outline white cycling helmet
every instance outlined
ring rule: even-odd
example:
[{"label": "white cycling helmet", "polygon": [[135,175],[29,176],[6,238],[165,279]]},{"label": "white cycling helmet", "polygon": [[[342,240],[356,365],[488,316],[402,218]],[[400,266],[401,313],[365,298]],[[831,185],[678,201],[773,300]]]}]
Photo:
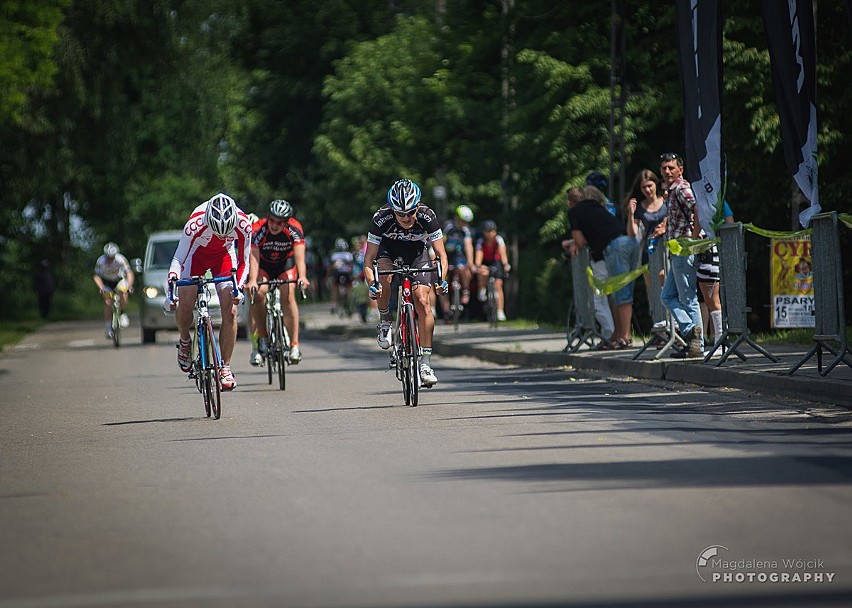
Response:
[{"label": "white cycling helmet", "polygon": [[207,201],[207,209],[205,213],[205,222],[214,234],[220,237],[224,237],[234,231],[237,223],[238,209],[233,199],[224,193],[219,193]]},{"label": "white cycling helmet", "polygon": [[409,213],[416,208],[421,199],[421,191],[418,185],[409,179],[400,179],[395,182],[388,191],[387,200],[391,208],[398,213]]},{"label": "white cycling helmet", "polygon": [[114,258],[120,252],[118,246],[113,242],[108,242],[104,247],[103,252],[106,257],[110,258]]},{"label": "white cycling helmet", "polygon": [[346,240],[342,238],[337,238],[335,241],[335,250],[340,251],[346,251],[348,250],[348,246]]},{"label": "white cycling helmet", "polygon": [[292,206],[288,201],[281,199],[277,199],[270,203],[269,213],[277,217],[285,220],[290,219],[293,215],[293,210]]},{"label": "white cycling helmet", "polygon": [[465,205],[459,205],[456,210],[457,217],[463,221],[469,223],[473,221],[474,217],[473,212],[469,206]]}]

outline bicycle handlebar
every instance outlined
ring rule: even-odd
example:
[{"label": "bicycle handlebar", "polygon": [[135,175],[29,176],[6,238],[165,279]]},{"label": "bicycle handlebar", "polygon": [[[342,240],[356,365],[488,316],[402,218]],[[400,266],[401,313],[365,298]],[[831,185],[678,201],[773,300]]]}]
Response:
[{"label": "bicycle handlebar", "polygon": [[378,270],[378,260],[373,261],[374,282],[378,282],[377,277],[396,274],[410,275],[437,272],[439,279],[442,274],[441,259],[434,260],[434,266],[429,268],[417,269],[401,263],[401,258],[394,261],[395,268],[388,270]]},{"label": "bicycle handlebar", "polygon": [[[256,282],[258,286],[267,285],[273,288],[281,285],[297,283],[303,300],[307,299],[303,281],[300,279],[267,279],[269,280]],[[253,287],[251,290],[250,299],[250,304],[253,304],[254,299],[257,289]]]},{"label": "bicycle handlebar", "polygon": [[174,302],[174,286],[197,286],[199,293],[203,287],[208,284],[219,284],[231,281],[232,285],[232,295],[236,297],[239,293],[236,278],[236,269],[232,268],[229,276],[225,277],[216,277],[210,278],[203,276],[194,276],[187,279],[177,279],[173,278],[169,280],[169,299]]}]

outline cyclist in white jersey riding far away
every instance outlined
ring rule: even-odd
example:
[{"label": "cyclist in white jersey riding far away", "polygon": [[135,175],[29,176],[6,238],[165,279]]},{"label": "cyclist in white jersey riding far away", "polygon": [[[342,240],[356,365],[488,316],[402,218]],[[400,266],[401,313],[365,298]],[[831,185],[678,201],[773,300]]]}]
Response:
[{"label": "cyclist in white jersey riding far away", "polygon": [[414,269],[432,267],[433,263],[430,257],[427,243],[431,244],[437,258],[441,263],[441,277],[434,272],[416,274],[412,280],[415,310],[417,314],[422,357],[419,373],[422,385],[429,387],[437,383],[437,378],[431,366],[432,343],[435,321],[430,302],[432,284],[444,294],[448,292],[447,273],[447,257],[440,224],[434,211],[420,203],[421,191],[417,184],[408,179],[400,179],[393,184],[387,193],[387,203],[375,212],[367,238],[367,246],[364,262],[365,279],[370,286],[371,297],[377,300],[380,322],[377,341],[382,350],[390,348],[392,316],[389,309],[392,275],[384,275],[379,282],[373,272],[373,261],[378,260],[379,271],[392,269],[394,260],[402,257],[403,263]]},{"label": "cyclist in white jersey riding far away", "polygon": [[[220,370],[222,390],[231,390],[236,387],[236,381],[230,368],[230,364],[236,341],[237,327],[237,308],[244,298],[243,288],[248,278],[251,234],[251,225],[247,216],[227,194],[219,193],[194,209],[185,225],[169,270],[169,280],[185,280],[195,276],[203,276],[209,269],[214,278],[230,276],[231,270],[236,268],[238,295],[233,295],[231,282],[216,283],[222,318],[219,337],[219,344],[223,364]],[[175,302],[166,297],[164,308],[168,311],[176,311],[176,323],[180,338],[178,346],[178,364],[182,371],[189,372],[191,368],[191,347],[190,332],[197,293],[196,286],[176,287]]]},{"label": "cyclist in white jersey riding far away", "polygon": [[135,278],[128,261],[120,252],[118,247],[113,241],[104,245],[103,254],[97,259],[94,271],[93,280],[98,287],[104,302],[103,317],[105,321],[105,334],[107,339],[112,339],[112,305],[111,300],[113,292],[119,298],[120,318],[121,327],[129,326],[129,320],[125,312],[129,294],[132,290]]}]

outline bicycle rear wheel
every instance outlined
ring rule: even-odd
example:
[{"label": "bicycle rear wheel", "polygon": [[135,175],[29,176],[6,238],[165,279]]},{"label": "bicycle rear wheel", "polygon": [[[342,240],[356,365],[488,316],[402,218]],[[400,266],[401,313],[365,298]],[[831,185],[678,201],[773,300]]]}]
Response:
[{"label": "bicycle rear wheel", "polygon": [[209,388],[211,410],[214,419],[219,419],[221,416],[221,384],[219,359],[212,322],[208,317],[204,322],[204,335],[206,344],[205,353],[205,367],[204,372]]},{"label": "bicycle rear wheel", "polygon": [[414,407],[418,405],[419,387],[420,382],[419,375],[419,358],[416,322],[414,312],[410,307],[406,313],[406,317],[405,321],[406,325],[405,360],[406,370],[405,374],[408,378],[408,394],[405,400],[407,405]]}]

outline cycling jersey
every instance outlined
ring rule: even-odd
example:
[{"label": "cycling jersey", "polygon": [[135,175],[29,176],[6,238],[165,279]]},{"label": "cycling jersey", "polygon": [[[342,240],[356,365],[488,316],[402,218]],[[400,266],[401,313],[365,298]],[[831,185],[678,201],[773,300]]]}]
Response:
[{"label": "cycling jersey", "polygon": [[[246,215],[242,210],[238,210],[237,224],[234,230],[224,238],[216,237],[204,221],[204,217],[207,206],[206,202],[198,206],[190,215],[185,225],[169,270],[170,274],[175,273],[181,279],[204,275],[209,269],[214,277],[228,276],[232,268],[236,268],[238,286],[244,285],[248,277],[251,233],[251,225]],[[223,288],[230,285],[222,283]]]},{"label": "cycling jersey", "polygon": [[[300,246],[305,247],[304,232],[301,223],[294,218],[290,218],[287,223],[278,234],[273,234],[269,229],[266,218],[262,218],[253,225],[253,232],[251,242],[251,247],[259,251],[260,259],[259,270],[268,277],[278,277],[295,266],[294,248]],[[292,279],[298,278],[296,276],[288,276]]]},{"label": "cycling jersey", "polygon": [[458,226],[455,221],[451,220],[446,223],[444,228],[445,242],[445,246],[448,256],[448,264],[454,266],[461,266],[466,264],[467,260],[465,250],[465,242],[472,241],[472,233],[467,225]]},{"label": "cycling jersey", "polygon": [[114,288],[119,281],[123,280],[127,276],[131,269],[128,260],[121,254],[117,254],[111,262],[104,254],[97,259],[94,270],[94,274],[98,275],[107,284]]},{"label": "cycling jersey", "polygon": [[482,237],[479,238],[476,244],[476,250],[481,250],[483,254],[482,263],[485,265],[503,265],[506,261],[501,259],[500,254],[500,248],[505,246],[503,238],[498,234],[493,241],[487,241]]},{"label": "cycling jersey", "polygon": [[397,223],[393,211],[389,205],[385,205],[374,214],[371,228],[368,234],[368,242],[379,245],[379,253],[377,258],[386,258],[395,259],[401,256],[405,263],[409,265],[426,250],[426,244],[442,239],[443,235],[440,224],[434,211],[426,206],[420,205],[417,211],[415,221],[411,228],[405,229]]},{"label": "cycling jersey", "polygon": [[354,258],[351,252],[345,251],[334,251],[330,257],[329,264],[335,274],[345,274],[349,275],[352,273],[354,262]]}]

